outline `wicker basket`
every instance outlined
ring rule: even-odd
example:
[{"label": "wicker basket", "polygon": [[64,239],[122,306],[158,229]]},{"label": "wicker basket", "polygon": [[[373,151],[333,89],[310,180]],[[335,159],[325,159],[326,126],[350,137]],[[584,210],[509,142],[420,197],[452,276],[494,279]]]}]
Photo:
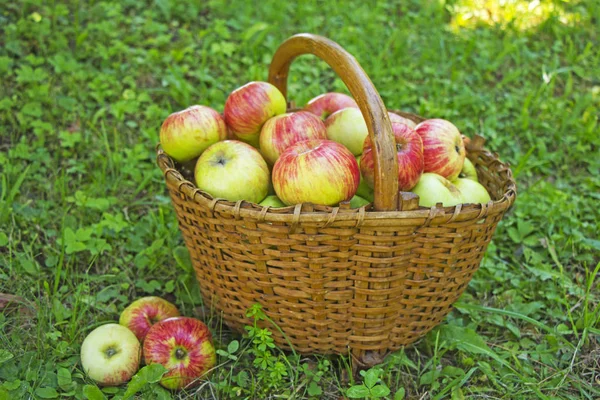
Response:
[{"label": "wicker basket", "polygon": [[[434,327],[446,316],[477,270],[498,223],[516,198],[516,187],[509,166],[482,148],[483,138],[476,136],[467,147],[468,157],[475,165],[480,181],[488,190],[493,200],[486,204],[423,208],[418,206],[418,198],[411,193],[398,193],[395,150],[389,119],[382,101],[370,80],[354,58],[337,44],[323,37],[301,33],[283,43],[274,55],[268,79],[286,95],[287,74],[293,58],[309,52],[326,61],[343,80],[356,100],[366,120],[377,160],[374,204],[356,209],[305,204],[275,209],[241,201],[235,203],[211,197],[185,178],[173,161],[159,147],[157,161],[163,172],[185,242],[189,250],[205,302],[218,310],[229,327],[238,331],[251,322],[244,312],[255,303],[260,303],[266,313],[282,330],[272,329],[276,344],[304,354],[351,354],[360,365],[368,366],[378,362],[389,352],[414,342]],[[419,123],[423,117],[402,113]]]}]

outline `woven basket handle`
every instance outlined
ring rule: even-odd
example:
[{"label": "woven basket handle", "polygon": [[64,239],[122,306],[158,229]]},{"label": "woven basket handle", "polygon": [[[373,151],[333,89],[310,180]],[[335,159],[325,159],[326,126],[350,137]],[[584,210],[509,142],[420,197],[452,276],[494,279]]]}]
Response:
[{"label": "woven basket handle", "polygon": [[381,98],[370,79],[354,57],[335,42],[324,37],[311,34],[299,34],[291,37],[282,43],[274,55],[269,70],[269,82],[276,86],[287,99],[287,79],[291,63],[297,57],[304,54],[313,54],[327,62],[343,81],[356,101],[364,117],[373,144],[375,181],[374,200],[374,209],[380,211],[398,210],[398,168],[395,142],[386,108]]}]

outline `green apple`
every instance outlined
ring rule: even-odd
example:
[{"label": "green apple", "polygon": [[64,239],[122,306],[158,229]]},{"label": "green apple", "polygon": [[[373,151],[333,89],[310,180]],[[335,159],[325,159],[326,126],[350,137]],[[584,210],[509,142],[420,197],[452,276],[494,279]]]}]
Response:
[{"label": "green apple", "polygon": [[486,203],[491,200],[490,196],[484,186],[477,182],[470,179],[464,178],[458,178],[452,182],[458,189],[461,193],[462,197],[462,203]]},{"label": "green apple", "polygon": [[327,138],[334,141],[342,144],[352,152],[356,156],[362,154],[364,141],[368,135],[368,131],[367,126],[362,114],[361,110],[357,108],[349,107],[337,111],[332,114],[325,120],[325,124],[327,131]]},{"label": "green apple", "polygon": [[267,206],[271,206],[269,207],[275,208],[286,207],[286,205],[275,195],[271,195],[266,197],[263,201],[258,204],[266,207]]},{"label": "green apple", "polygon": [[244,200],[255,203],[262,201],[267,195],[270,178],[269,169],[266,162],[258,151],[248,144],[234,140],[225,140],[214,144],[204,151],[198,160],[195,169],[195,176],[196,184],[199,189],[207,192],[214,197],[223,198],[230,201]]},{"label": "green apple", "polygon": [[434,206],[438,203],[442,203],[444,207],[454,206],[463,202],[462,193],[454,184],[445,178],[435,173],[423,173],[418,183],[411,191],[419,196],[419,206],[428,207]]},{"label": "green apple", "polygon": [[467,158],[465,158],[464,162],[463,167],[460,174],[459,173],[459,178],[469,179],[478,182],[478,179],[477,172],[472,162]]},{"label": "green apple", "polygon": [[[374,190],[370,187],[368,185],[365,181],[361,173],[361,177],[359,185],[356,194],[357,195],[369,201],[369,202],[373,202],[374,200]],[[358,163],[360,169],[360,156],[356,156],[357,163]]]},{"label": "green apple", "polygon": [[353,208],[359,208],[366,205],[370,204],[371,202],[357,195],[355,195],[350,201],[350,207]]}]

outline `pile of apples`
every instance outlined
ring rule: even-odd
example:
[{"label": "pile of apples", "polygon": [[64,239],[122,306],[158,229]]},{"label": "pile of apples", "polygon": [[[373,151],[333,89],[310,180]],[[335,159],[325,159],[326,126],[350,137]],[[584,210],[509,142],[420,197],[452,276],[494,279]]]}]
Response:
[{"label": "pile of apples", "polygon": [[[212,108],[196,105],[170,115],[161,126],[160,139],[164,151],[176,161],[193,169],[196,186],[214,197],[234,201],[243,200],[265,206],[282,207],[306,202],[316,204],[332,206],[349,201],[351,207],[361,207],[373,201],[374,175],[374,163],[372,145],[364,118],[355,101],[349,96],[339,93],[327,93],[310,100],[301,111],[286,113],[286,99],[276,87],[266,82],[251,82],[231,92],[226,101],[223,116]],[[415,192],[420,197],[419,206],[430,207],[440,203],[444,206],[453,206],[460,203],[486,203],[490,198],[485,188],[478,183],[476,169],[467,158],[462,135],[452,123],[441,119],[426,120],[417,125],[411,120],[390,112],[397,153],[399,190]]]},{"label": "pile of apples", "polygon": [[160,297],[151,296],[141,298],[130,304],[120,315],[119,324],[111,323],[102,325],[95,329],[85,338],[81,348],[81,361],[84,372],[92,379],[103,386],[116,386],[128,382],[138,370],[142,356],[146,365],[159,363],[168,369],[159,382],[166,389],[178,389],[192,387],[200,383],[199,379],[213,368],[216,362],[216,354],[209,329],[201,320],[181,316],[176,306]]}]

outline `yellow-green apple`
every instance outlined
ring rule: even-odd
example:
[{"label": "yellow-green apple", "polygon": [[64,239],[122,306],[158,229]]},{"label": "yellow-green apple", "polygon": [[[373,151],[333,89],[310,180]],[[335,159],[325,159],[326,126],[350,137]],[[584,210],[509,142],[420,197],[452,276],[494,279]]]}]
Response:
[{"label": "yellow-green apple", "polygon": [[165,153],[180,163],[184,163],[198,157],[203,151],[211,145],[219,141],[227,139],[227,130],[225,122],[219,113],[210,107],[195,105],[181,111],[173,113],[166,118],[161,127],[160,132],[160,142]]},{"label": "yellow-green apple", "polygon": [[331,114],[325,121],[325,125],[327,130],[327,138],[344,145],[356,156],[361,154],[363,149],[363,144],[368,134],[367,125],[359,108],[345,108]]},{"label": "yellow-green apple", "polygon": [[284,151],[274,165],[272,176],[275,191],[280,200],[285,204],[290,205],[308,202],[315,204],[328,205],[336,205],[340,202],[349,200],[355,195],[360,179],[360,172],[355,157],[342,145],[333,141],[321,139],[311,139],[296,143]]},{"label": "yellow-green apple", "polygon": [[225,140],[210,146],[199,158],[195,168],[195,180],[198,188],[209,193],[216,198],[221,198],[231,201],[245,200],[254,203],[258,203],[266,197],[269,187],[269,180],[270,174],[268,166],[258,150],[248,144],[234,140]]},{"label": "yellow-green apple", "polygon": [[95,328],[84,340],[81,349],[81,362],[83,370],[91,379],[104,386],[117,386],[129,381],[138,370],[141,357],[141,350],[140,343],[134,334],[126,327],[112,322]]},{"label": "yellow-green apple", "polygon": [[359,208],[363,206],[367,205],[371,202],[357,195],[355,195],[350,201],[350,207],[353,208]]},{"label": "yellow-green apple", "polygon": [[[369,202],[373,202],[374,200],[374,190],[370,187],[367,184],[364,178],[361,173],[361,177],[359,185],[356,192],[356,195],[361,197],[369,201]],[[360,170],[360,160],[361,156],[356,156],[356,159]]]},{"label": "yellow-green apple", "polygon": [[278,208],[287,206],[275,195],[269,195],[271,196],[267,196],[262,202],[258,203],[263,206],[269,206],[273,208]]},{"label": "yellow-green apple", "polygon": [[258,146],[258,141],[261,129],[264,123],[270,118],[277,115],[285,113],[286,109],[286,101],[283,95],[276,87],[269,83],[265,82],[255,81],[247,84],[233,91],[227,99],[224,108],[224,117],[228,127],[237,138],[245,142]]},{"label": "yellow-green apple", "polygon": [[330,115],[339,110],[350,107],[358,108],[357,104],[353,98],[343,93],[329,92],[318,96],[309,101],[304,108],[304,110],[310,112],[324,120]]},{"label": "yellow-green apple", "polygon": [[177,389],[196,386],[199,382],[199,378],[206,374],[214,367],[216,360],[215,348],[212,342],[212,336],[207,326],[198,319],[186,317],[175,317],[161,321],[151,327],[144,341],[143,350],[145,363],[149,365],[157,363],[163,365],[167,370],[159,383],[167,389]]},{"label": "yellow-green apple", "polygon": [[415,128],[417,124],[413,121],[407,118],[401,116],[392,112],[388,112],[388,114],[389,118],[392,123],[396,122],[398,123],[402,123],[413,129]]},{"label": "yellow-green apple", "polygon": [[422,122],[415,128],[416,132],[420,135],[423,142],[424,162],[424,171],[438,174],[450,180],[456,179],[462,169],[466,153],[463,141],[459,130],[451,122],[441,119],[430,119]]},{"label": "yellow-green apple", "polygon": [[325,125],[318,117],[311,113],[307,112],[295,112],[278,115],[271,118],[263,125],[260,135],[260,150],[267,163],[272,166],[283,151],[296,142],[309,139],[326,139],[327,137]]},{"label": "yellow-green apple", "polygon": [[476,169],[471,161],[467,158],[465,158],[464,162],[463,167],[460,174],[459,173],[459,178],[469,179],[478,182],[478,178]]},{"label": "yellow-green apple", "polygon": [[167,318],[179,316],[180,314],[176,306],[164,299],[154,296],[148,296],[136,300],[123,310],[120,316],[119,323],[132,331],[141,342],[152,325],[162,320]]},{"label": "yellow-green apple", "polygon": [[[392,127],[395,140],[398,164],[398,178],[399,190],[407,191],[416,185],[423,171],[423,146],[420,136],[411,128],[403,123],[393,122]],[[367,184],[374,189],[374,154],[372,148],[372,143],[369,136],[364,141],[363,152],[360,163],[361,175]]]},{"label": "yellow-green apple", "polygon": [[463,202],[461,191],[450,181],[440,175],[433,173],[423,173],[418,183],[411,191],[419,196],[419,206],[428,207],[434,206],[438,203],[442,203],[444,207],[454,206]]},{"label": "yellow-green apple", "polygon": [[458,188],[461,193],[462,197],[461,203],[486,203],[490,201],[490,196],[485,187],[478,182],[474,181],[470,179],[463,178],[459,178],[451,182]]}]

